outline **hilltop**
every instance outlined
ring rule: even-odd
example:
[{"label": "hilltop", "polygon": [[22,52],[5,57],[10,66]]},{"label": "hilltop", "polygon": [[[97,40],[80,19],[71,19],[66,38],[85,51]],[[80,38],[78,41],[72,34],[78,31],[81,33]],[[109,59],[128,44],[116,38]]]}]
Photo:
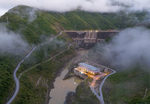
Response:
[{"label": "hilltop", "polygon": [[135,26],[136,24],[143,20],[145,15],[146,15],[145,12],[139,12],[128,14],[124,12],[112,13],[96,13],[82,11],[78,10],[69,12],[62,13],[56,12],[43,11],[38,9],[26,6],[18,6],[11,9],[0,18],[0,23],[7,23],[6,25],[10,30],[21,33],[26,40],[30,43],[37,43],[41,42],[41,39],[42,35],[49,36],[53,34],[55,34],[62,30],[85,30],[90,29],[88,30],[95,29],[99,29],[103,30],[112,29],[123,29],[123,28]]}]

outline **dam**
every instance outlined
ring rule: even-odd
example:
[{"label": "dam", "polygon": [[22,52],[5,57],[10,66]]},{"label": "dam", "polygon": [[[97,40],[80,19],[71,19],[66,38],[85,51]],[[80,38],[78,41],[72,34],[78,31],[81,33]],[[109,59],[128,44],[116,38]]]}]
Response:
[{"label": "dam", "polygon": [[120,32],[117,30],[90,30],[80,31],[68,30],[63,31],[68,34],[66,35],[69,35],[70,39],[71,37],[75,45],[81,48],[90,48],[96,44],[97,43],[102,42],[106,42],[104,41],[118,34]]}]

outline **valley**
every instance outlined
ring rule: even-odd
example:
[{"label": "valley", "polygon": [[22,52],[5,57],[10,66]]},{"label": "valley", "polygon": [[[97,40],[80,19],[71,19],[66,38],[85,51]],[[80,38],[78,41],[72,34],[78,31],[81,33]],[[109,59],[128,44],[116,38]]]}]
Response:
[{"label": "valley", "polygon": [[[117,13],[105,13],[89,12],[78,10],[63,13],[40,10],[28,6],[20,5],[11,9],[0,18],[0,24],[7,29],[7,33],[11,35],[11,31],[17,34],[23,39],[27,45],[27,48],[17,54],[12,53],[8,51],[4,52],[0,52],[0,104],[100,104],[149,104],[150,100],[150,73],[145,69],[149,69],[143,64],[139,64],[145,57],[141,57],[141,61],[134,66],[123,69],[122,67],[115,63],[115,66],[113,63],[115,60],[114,56],[126,54],[124,51],[117,53],[113,53],[114,51],[110,51],[113,57],[105,51],[104,48],[108,49],[111,45],[109,44],[114,44],[118,40],[113,41],[113,39],[119,37],[124,28],[132,28],[137,26],[142,23],[146,15],[144,11],[140,12],[126,13],[121,11]],[[74,73],[74,68],[77,68],[78,63],[85,63],[100,68],[97,65],[109,68],[108,72],[102,71],[97,77],[89,77],[92,75],[81,71],[79,75]],[[31,19],[31,15],[27,12],[33,10],[34,18]],[[142,25],[149,29],[148,25]],[[82,78],[83,73],[87,76]],[[15,47],[19,47],[18,43]]]}]

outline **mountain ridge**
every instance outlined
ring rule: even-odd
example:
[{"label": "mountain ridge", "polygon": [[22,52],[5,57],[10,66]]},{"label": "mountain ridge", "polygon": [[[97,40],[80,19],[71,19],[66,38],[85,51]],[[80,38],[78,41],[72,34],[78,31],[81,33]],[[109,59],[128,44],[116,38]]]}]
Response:
[{"label": "mountain ridge", "polygon": [[[4,24],[9,30],[21,35],[21,37],[27,41],[31,45],[35,45],[39,44],[49,38],[54,36],[58,33],[63,30],[83,30],[99,29],[103,30],[112,29],[122,29],[130,27],[136,26],[136,24],[143,20],[146,14],[143,12],[133,13],[127,14],[123,12],[113,13],[105,13],[87,12],[78,10],[64,13],[47,11],[41,10],[27,6],[18,6],[13,8],[6,13],[0,17],[0,24]],[[41,86],[35,87],[34,83],[38,77],[42,76],[43,80],[44,81],[48,80],[48,84],[54,80],[55,76],[65,64],[69,60],[75,55],[74,49],[70,49],[65,53],[59,56],[55,59],[49,62],[41,64],[29,73],[27,73],[22,77],[21,82],[21,88],[19,94],[13,103],[18,103],[31,104],[35,103],[34,101],[36,98],[37,103],[45,102],[45,98],[38,95],[41,90],[41,95],[46,95],[47,91],[46,86]],[[4,56],[0,55],[0,78],[1,76],[0,85],[0,89],[2,89],[0,92],[0,103],[5,103],[11,95],[10,92],[12,93],[15,86],[13,82],[12,77],[13,70],[16,64],[20,60],[21,56],[12,56],[7,54]],[[48,45],[42,47],[37,50],[33,54],[21,67],[20,73],[29,67],[37,63],[39,63],[60,51],[65,48],[68,42],[66,37],[59,37],[56,41],[54,40],[53,44],[49,43]],[[65,42],[64,46],[60,45]],[[35,60],[29,60],[33,58]]]},{"label": "mountain ridge", "polygon": [[10,30],[21,33],[23,36],[29,43],[34,44],[41,42],[41,40],[40,38],[42,35],[49,36],[52,34],[55,34],[61,31],[62,30],[85,30],[90,29],[88,30],[95,29],[99,29],[103,30],[112,29],[123,29],[123,28],[135,26],[136,24],[144,18],[145,15],[146,14],[141,12],[137,13],[126,14],[125,12],[113,13],[109,13],[87,12],[78,10],[64,13],[47,11],[39,10],[39,9],[26,6],[18,6],[11,9],[1,17],[0,18],[0,23],[6,23],[6,25]]}]

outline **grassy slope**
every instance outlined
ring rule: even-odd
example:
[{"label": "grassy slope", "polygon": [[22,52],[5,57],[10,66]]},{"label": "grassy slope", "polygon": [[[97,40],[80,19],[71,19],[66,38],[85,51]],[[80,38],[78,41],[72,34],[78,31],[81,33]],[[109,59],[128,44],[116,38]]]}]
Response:
[{"label": "grassy slope", "polygon": [[[132,26],[135,24],[134,18],[135,14],[130,16],[130,17],[125,16],[124,13],[120,13],[123,15],[118,15],[111,13],[104,14],[96,13],[91,13],[80,11],[74,11],[66,13],[44,12],[46,11],[35,10],[34,14],[36,17],[33,21],[29,21],[29,16],[30,18],[28,11],[32,10],[32,8],[24,6],[19,6],[17,7],[12,9],[11,11],[7,12],[4,16],[0,17],[0,23],[6,23],[8,17],[8,24],[6,24],[9,29],[13,31],[21,34],[23,38],[27,40],[30,44],[37,44],[44,40],[46,38],[52,36],[57,33],[61,30],[66,29],[74,30],[91,29],[120,29],[125,27]],[[2,89],[0,95],[0,104],[5,102],[7,98],[5,97],[9,95],[10,90],[12,90],[13,83],[12,80],[12,73],[15,66],[18,61],[18,59],[11,58],[15,56],[5,56],[1,55],[0,66],[0,89]],[[44,56],[43,52],[39,51],[37,56],[35,56],[38,62],[39,62],[45,59]],[[23,66],[21,70],[25,70],[27,66]],[[28,79],[24,82],[29,82],[30,80],[29,81],[29,76]],[[25,97],[25,101],[29,99]],[[141,15],[137,17],[143,18],[141,16]],[[28,89],[28,86],[25,87]],[[37,72],[32,72],[35,73]]]}]

